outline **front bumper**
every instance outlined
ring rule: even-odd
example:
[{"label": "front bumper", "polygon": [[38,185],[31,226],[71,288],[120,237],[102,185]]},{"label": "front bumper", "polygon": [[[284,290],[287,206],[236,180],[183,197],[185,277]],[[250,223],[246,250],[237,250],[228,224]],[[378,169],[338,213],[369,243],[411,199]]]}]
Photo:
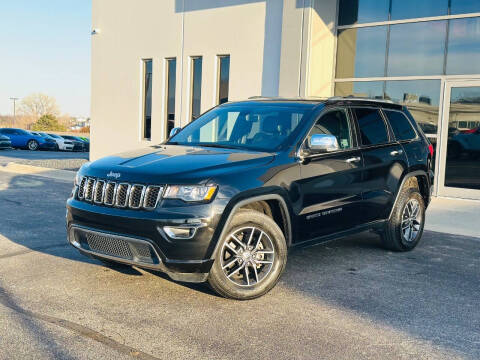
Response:
[{"label": "front bumper", "polygon": [[[210,204],[201,204],[176,208],[163,208],[159,206],[155,211],[149,211],[122,209],[97,205],[70,198],[67,202],[67,230],[69,242],[83,254],[96,258],[100,258],[165,272],[174,280],[193,282],[201,282],[206,280],[213,262],[209,250],[212,246],[212,241],[216,241],[213,236],[217,225],[226,204],[221,201],[217,200]],[[172,239],[163,230],[165,226],[189,226],[194,223],[197,229],[193,237],[186,239]],[[104,239],[113,239],[115,243],[122,243],[128,254],[116,252],[118,248],[112,249],[90,244],[85,239],[85,233]],[[149,249],[151,257],[147,258],[134,255],[138,253],[144,253]],[[138,252],[136,248],[139,242],[143,251]]]}]

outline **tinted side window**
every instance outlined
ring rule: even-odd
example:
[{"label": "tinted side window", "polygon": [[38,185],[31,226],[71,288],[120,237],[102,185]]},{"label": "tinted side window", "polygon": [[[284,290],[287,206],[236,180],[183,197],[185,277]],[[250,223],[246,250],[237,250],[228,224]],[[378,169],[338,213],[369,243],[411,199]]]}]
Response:
[{"label": "tinted side window", "polygon": [[415,138],[416,134],[410,122],[407,118],[403,113],[397,111],[393,111],[385,110],[385,113],[389,121],[395,136],[397,140],[410,140]]},{"label": "tinted side window", "polygon": [[345,110],[341,109],[337,110],[331,111],[323,115],[319,118],[310,132],[309,136],[316,134],[323,134],[334,135],[337,139],[339,145],[341,149],[347,149],[352,148],[352,141],[350,125],[347,115]]},{"label": "tinted side window", "polygon": [[368,108],[357,108],[353,110],[357,119],[360,131],[362,144],[365,145],[373,145],[387,143],[389,140],[387,129],[384,121],[378,109]]}]

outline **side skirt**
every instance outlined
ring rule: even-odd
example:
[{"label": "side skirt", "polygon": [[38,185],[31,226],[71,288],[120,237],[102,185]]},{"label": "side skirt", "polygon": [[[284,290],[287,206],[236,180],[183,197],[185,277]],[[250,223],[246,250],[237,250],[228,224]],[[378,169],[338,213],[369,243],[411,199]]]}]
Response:
[{"label": "side skirt", "polygon": [[370,230],[377,231],[382,230],[388,220],[379,220],[360,225],[350,229],[332,234],[326,235],[312,239],[294,243],[289,248],[299,248],[311,246],[326,242],[335,240],[351,235],[359,233],[365,231]]}]

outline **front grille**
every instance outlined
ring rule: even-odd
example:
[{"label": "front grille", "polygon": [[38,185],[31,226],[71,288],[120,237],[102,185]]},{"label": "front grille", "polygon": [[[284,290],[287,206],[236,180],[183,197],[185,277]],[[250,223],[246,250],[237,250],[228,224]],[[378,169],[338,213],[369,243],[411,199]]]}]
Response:
[{"label": "front grille", "polygon": [[70,231],[71,236],[70,241],[79,247],[92,253],[130,261],[135,263],[144,264],[158,265],[161,261],[157,253],[148,241],[128,237],[119,235],[110,234],[82,228],[73,227]]},{"label": "front grille", "polygon": [[77,199],[92,202],[98,205],[113,206],[121,208],[154,210],[155,209],[161,197],[164,187],[159,185],[148,185],[138,184],[120,183],[89,177],[83,177],[80,181],[77,193]]},{"label": "front grille", "polygon": [[133,255],[127,241],[120,239],[114,239],[110,237],[89,233],[86,234],[86,240],[91,251],[97,252],[103,254],[122,258],[126,259],[133,260]]}]

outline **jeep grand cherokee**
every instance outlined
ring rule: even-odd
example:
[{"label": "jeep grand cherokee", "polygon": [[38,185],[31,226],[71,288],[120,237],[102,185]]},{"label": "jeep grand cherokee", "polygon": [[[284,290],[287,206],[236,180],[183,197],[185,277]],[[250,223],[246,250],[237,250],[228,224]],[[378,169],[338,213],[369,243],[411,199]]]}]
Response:
[{"label": "jeep grand cherokee", "polygon": [[379,231],[384,247],[396,251],[409,251],[417,245],[422,235],[433,174],[431,170],[432,147],[406,108],[389,102],[347,98],[332,98],[325,100],[256,98],[246,101],[223,104],[207,112],[182,129],[175,128],[166,143],[140,150],[106,157],[85,165],[78,172],[72,194],[67,203],[68,241],[82,253],[107,263],[120,263],[166,272],[174,280],[192,282],[208,282],[214,290],[223,296],[238,299],[250,299],[263,295],[275,286],[285,268],[288,249],[294,246],[317,243],[366,230]]}]

